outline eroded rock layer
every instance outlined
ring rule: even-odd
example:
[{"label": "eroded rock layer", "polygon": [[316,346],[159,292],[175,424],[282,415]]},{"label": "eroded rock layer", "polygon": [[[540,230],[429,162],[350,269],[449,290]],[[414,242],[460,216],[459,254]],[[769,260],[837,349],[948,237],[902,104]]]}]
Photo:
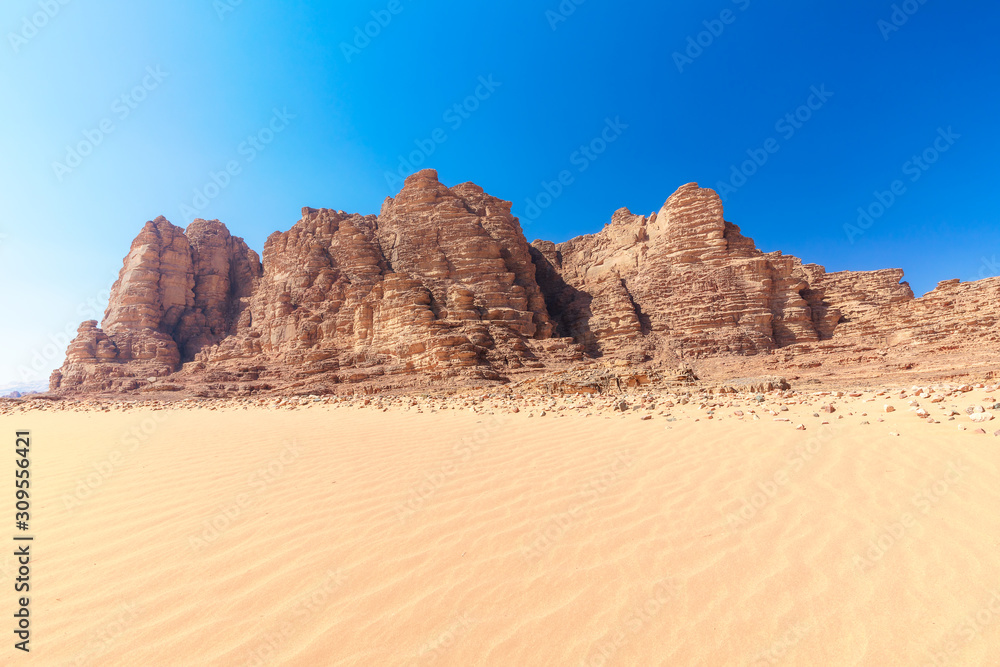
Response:
[{"label": "eroded rock layer", "polygon": [[508,202],[492,197],[471,182],[447,188],[430,169],[410,176],[397,197],[387,199],[377,217],[306,208],[292,229],[269,236],[262,260],[218,221],[195,220],[185,231],[160,218],[146,224],[133,243],[112,293],[102,326],[85,321],[50,383],[53,391],[109,391],[193,388],[216,394],[277,390],[323,391],[333,385],[379,378],[396,386],[416,386],[450,378],[501,382],[515,373],[554,371],[600,359],[674,370],[692,359],[814,354],[832,349],[859,350],[881,336],[883,344],[947,346],[959,329],[972,323],[975,336],[996,343],[1000,279],[967,284],[950,281],[918,300],[897,270],[833,273],[780,252],[764,253],[725,218],[716,193],[689,183],[672,194],[658,212],[646,217],[621,209],[600,232],[557,244],[537,240],[529,246]]},{"label": "eroded rock layer", "polygon": [[68,349],[65,364],[50,378],[50,389],[123,390],[137,389],[178,370],[182,361],[191,358],[203,348],[237,333],[241,322],[246,326],[249,322],[247,308],[262,270],[257,254],[218,221],[194,220],[186,231],[160,217],[147,223],[134,241],[112,290],[101,330],[95,321],[84,322]]}]

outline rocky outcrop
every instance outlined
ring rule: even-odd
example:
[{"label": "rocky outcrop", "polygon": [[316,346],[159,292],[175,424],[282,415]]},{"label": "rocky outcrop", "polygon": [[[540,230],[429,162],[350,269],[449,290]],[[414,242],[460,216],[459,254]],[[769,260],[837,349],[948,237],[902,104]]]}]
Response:
[{"label": "rocky outcrop", "polygon": [[165,333],[146,328],[133,331],[120,329],[115,333],[109,335],[99,328],[96,321],[91,320],[83,323],[78,330],[77,336],[70,344],[63,366],[51,374],[50,390],[125,391],[137,389],[177,370],[180,363],[180,355],[175,340]]},{"label": "rocky outcrop", "polygon": [[220,221],[194,220],[186,232],[161,217],[147,223],[134,241],[112,290],[101,330],[95,321],[84,322],[68,349],[65,364],[50,378],[50,390],[133,390],[178,370],[182,361],[191,359],[205,346],[237,333],[239,323],[249,324],[246,309],[262,270],[258,257],[241,239],[232,236]]},{"label": "rocky outcrop", "polygon": [[880,335],[885,344],[946,346],[971,322],[978,338],[995,343],[1000,279],[964,285],[948,281],[922,299],[915,299],[900,270],[828,273],[821,267],[778,252],[764,253],[735,225],[725,220],[718,195],[693,183],[680,187],[657,212],[645,217],[621,208],[600,232],[559,243],[526,240],[508,202],[492,197],[471,182],[447,188],[430,169],[410,176],[398,196],[387,199],[377,217],[307,207],[292,229],[269,236],[262,260],[218,221],[195,220],[185,231],[160,218],[146,224],[133,243],[112,293],[101,329],[92,321],[82,325],[50,387],[59,391],[148,390],[157,383],[220,394],[266,391],[326,391],[336,384],[377,381],[393,386],[425,385],[430,382],[501,381],[522,373],[555,372],[602,358],[626,365],[636,377],[658,377],[693,360],[724,357],[763,358],[781,349],[784,357],[866,349]]},{"label": "rocky outcrop", "polygon": [[899,285],[900,272],[850,273],[845,281],[836,274],[830,277],[817,265],[804,266],[798,258],[760,252],[738,227],[724,220],[721,201],[714,192],[689,183],[673,194],[659,211],[646,218],[622,208],[601,232],[558,244],[542,241],[533,243],[541,281],[562,331],[585,343],[595,356],[637,343],[652,354],[666,342],[676,355],[752,354],[831,337],[846,312],[854,314],[912,296],[908,287]]},{"label": "rocky outcrop", "polygon": [[[891,304],[906,303],[914,299],[914,295],[908,284],[903,281],[903,271],[899,269],[888,269],[864,272],[847,271],[828,274],[823,267],[813,264],[807,264],[802,267],[810,287],[807,294],[822,339],[831,338],[838,325],[843,325],[865,319],[868,315]],[[837,304],[836,309],[831,309],[830,303]]]},{"label": "rocky outcrop", "polygon": [[984,350],[995,352],[1000,342],[1000,278],[991,278],[971,283],[961,283],[958,279],[940,282],[936,289],[917,299],[895,298],[888,303],[869,308],[861,312],[852,320],[843,324],[838,334],[849,340],[853,338],[881,338],[887,346],[921,345],[934,347],[938,350],[957,349],[971,344]]},{"label": "rocky outcrop", "polygon": [[[161,218],[147,224],[134,243],[113,292],[102,330],[87,324],[71,347],[65,365],[52,378],[52,389],[119,389],[145,385],[149,378],[179,371],[178,377],[245,389],[320,378],[328,382],[355,381],[386,374],[455,374],[463,368],[485,379],[499,379],[498,371],[539,364],[529,342],[550,340],[553,328],[536,276],[530,250],[509,203],[487,195],[473,183],[446,188],[431,170],[410,176],[398,197],[387,199],[379,216],[364,216],[326,209],[303,209],[302,218],[289,231],[272,234],[265,244],[262,267],[256,256],[218,222],[195,221],[185,232]],[[119,349],[127,336],[173,348],[160,354],[158,366],[132,364]],[[84,350],[100,347],[103,353],[88,355]]]},{"label": "rocky outcrop", "polygon": [[287,232],[273,234],[264,246],[264,273],[252,301],[252,324],[247,331],[201,351],[196,361],[208,366],[218,361],[259,356],[288,370],[284,375],[300,378],[332,372],[334,379],[360,379],[372,374],[452,370],[459,368],[519,367],[534,357],[525,341],[550,337],[552,327],[537,283],[527,244],[508,203],[489,196],[475,185],[465,184],[449,189],[439,182],[434,171],[424,171],[409,177],[401,194],[386,201],[379,216],[359,216],[331,210],[304,209],[302,219]]}]

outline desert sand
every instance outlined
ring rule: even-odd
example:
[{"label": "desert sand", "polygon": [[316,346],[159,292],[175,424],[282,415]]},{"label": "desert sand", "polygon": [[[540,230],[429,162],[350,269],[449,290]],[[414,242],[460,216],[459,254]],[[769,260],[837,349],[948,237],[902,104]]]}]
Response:
[{"label": "desert sand", "polygon": [[[32,665],[992,665],[1000,663],[1000,423],[992,419],[998,387],[980,385],[968,392],[951,387],[897,387],[851,394],[778,392],[755,396],[663,396],[593,397],[321,398],[125,403],[23,401],[3,405],[0,433],[31,428],[33,441]],[[7,549],[0,564],[9,582],[15,562]]]}]

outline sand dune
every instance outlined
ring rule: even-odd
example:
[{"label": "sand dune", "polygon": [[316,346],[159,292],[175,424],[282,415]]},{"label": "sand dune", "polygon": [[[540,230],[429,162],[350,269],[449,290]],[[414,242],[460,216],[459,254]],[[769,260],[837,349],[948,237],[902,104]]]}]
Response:
[{"label": "sand dune", "polygon": [[[31,663],[49,665],[1000,665],[1000,439],[955,428],[967,417],[931,425],[916,420],[903,398],[839,399],[836,414],[813,417],[819,398],[759,421],[719,408],[711,420],[693,404],[648,418],[591,410],[540,411],[373,409],[331,406],[22,413],[0,417],[3,433],[32,428],[34,488]],[[14,560],[8,554],[0,563],[9,582]],[[983,403],[985,392],[975,391],[963,403]]]}]

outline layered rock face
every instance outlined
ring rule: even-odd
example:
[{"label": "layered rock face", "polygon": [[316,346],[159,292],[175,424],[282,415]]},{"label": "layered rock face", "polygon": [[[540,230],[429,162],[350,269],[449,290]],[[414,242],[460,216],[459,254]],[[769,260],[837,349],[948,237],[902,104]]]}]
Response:
[{"label": "layered rock face", "polygon": [[184,231],[161,218],[147,223],[133,244],[113,291],[102,327],[86,321],[51,380],[52,390],[107,391],[156,388],[165,384],[208,387],[215,393],[244,393],[269,389],[321,391],[333,384],[379,378],[402,387],[453,378],[498,381],[517,373],[564,369],[568,364],[603,358],[675,369],[680,361],[722,355],[760,355],[777,351],[809,353],[832,343],[858,347],[867,338],[880,335],[907,342],[940,342],[950,335],[927,323],[955,311],[994,332],[1000,280],[961,285],[949,282],[922,299],[915,299],[899,270],[833,273],[781,253],[762,253],[736,226],[724,220],[721,201],[713,191],[689,183],[674,192],[659,211],[647,217],[620,209],[602,231],[558,244],[541,240],[528,245],[510,205],[471,183],[446,188],[431,169],[410,176],[397,197],[387,199],[376,217],[308,207],[291,230],[270,235],[262,259],[217,221],[196,220]]},{"label": "layered rock face", "polygon": [[467,183],[450,189],[438,182],[436,172],[426,171],[410,177],[399,197],[387,199],[379,216],[350,215],[341,211],[304,209],[302,218],[289,232],[272,234],[264,247],[264,274],[252,302],[253,324],[247,332],[203,351],[196,359],[209,366],[216,361],[257,356],[292,369],[285,375],[303,377],[320,373],[343,371],[337,379],[360,379],[371,374],[477,367],[486,372],[493,365],[517,368],[532,357],[525,340],[548,337],[552,329],[534,274],[529,248],[508,203],[486,195],[481,188]]},{"label": "layered rock face", "polygon": [[68,350],[66,362],[50,379],[51,390],[130,390],[177,371],[182,361],[192,358],[202,348],[236,333],[241,322],[247,327],[249,320],[244,314],[261,273],[261,264],[256,254],[239,238],[232,236],[223,224],[217,221],[195,220],[186,232],[160,217],[145,225],[134,241],[112,290],[102,329],[93,321],[83,323]]},{"label": "layered rock face", "polygon": [[884,346],[899,346],[918,345],[931,346],[940,352],[972,345],[986,352],[996,352],[1000,339],[1000,278],[989,278],[971,283],[962,283],[958,280],[941,281],[936,289],[919,298],[910,300],[899,298],[883,303],[873,305],[869,301],[863,309],[856,306],[856,314],[840,326],[837,334],[846,343],[854,339],[882,342]]},{"label": "layered rock face", "polygon": [[[69,349],[65,365],[53,376],[52,389],[123,389],[146,386],[150,378],[170,374],[184,366],[174,380],[197,378],[208,382],[258,388],[317,377],[335,382],[419,371],[452,374],[463,368],[485,379],[499,379],[498,371],[540,364],[528,341],[550,339],[553,328],[535,274],[529,247],[509,203],[490,196],[471,183],[447,189],[432,170],[410,176],[398,197],[387,199],[379,216],[363,216],[325,209],[303,209],[302,219],[287,232],[271,234],[265,245],[262,268],[255,255],[217,223],[195,222],[184,231],[161,219],[148,223],[134,243],[115,288],[101,329],[87,322]],[[121,348],[127,332],[145,343],[163,346],[157,356],[128,357]]]},{"label": "layered rock face", "polygon": [[630,346],[652,355],[667,345],[678,354],[755,353],[830,338],[845,314],[914,297],[906,284],[900,284],[901,272],[848,273],[844,279],[828,276],[820,266],[803,264],[799,259],[757,250],[752,240],[742,236],[738,227],[724,220],[721,201],[714,192],[688,183],[671,196],[660,210],[647,218],[621,209],[601,232],[557,244],[537,240],[533,245],[543,287],[562,331],[586,343],[591,354],[599,354]]}]

